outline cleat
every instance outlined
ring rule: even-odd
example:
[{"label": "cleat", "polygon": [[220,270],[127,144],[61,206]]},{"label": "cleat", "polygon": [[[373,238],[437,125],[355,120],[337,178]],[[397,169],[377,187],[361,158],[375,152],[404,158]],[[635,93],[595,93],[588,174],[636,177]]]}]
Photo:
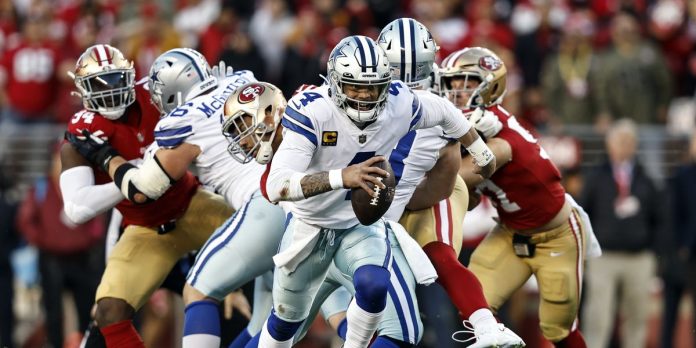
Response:
[{"label": "cleat", "polygon": [[[511,330],[500,323],[494,326],[489,326],[481,328],[477,330],[473,328],[469,321],[463,321],[465,330],[455,332],[452,336],[453,340],[464,343],[472,341],[474,342],[468,348],[519,348],[527,346],[522,339]],[[456,337],[461,334],[466,334],[473,336],[462,340]]]}]

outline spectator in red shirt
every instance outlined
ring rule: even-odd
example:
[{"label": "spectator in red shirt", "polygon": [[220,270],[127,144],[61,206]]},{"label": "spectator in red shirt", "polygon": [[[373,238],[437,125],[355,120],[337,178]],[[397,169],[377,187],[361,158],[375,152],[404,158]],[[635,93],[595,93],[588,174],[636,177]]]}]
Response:
[{"label": "spectator in red shirt", "polygon": [[33,13],[28,16],[22,28],[22,37],[16,45],[8,48],[1,60],[2,76],[0,80],[5,89],[7,96],[2,115],[2,123],[6,122],[22,124],[52,121],[52,109],[56,95],[57,83],[56,75],[58,60],[58,51],[51,43],[47,35],[48,18],[45,14]]},{"label": "spectator in red shirt", "polygon": [[103,267],[103,258],[97,245],[102,239],[105,229],[103,216],[99,216],[86,224],[75,225],[65,216],[59,185],[61,165],[58,150],[53,155],[51,172],[48,177],[39,179],[29,191],[20,206],[17,221],[17,227],[29,243],[35,246],[39,251],[39,268],[43,293],[43,301],[46,317],[46,325],[50,347],[62,347],[64,339],[63,330],[63,315],[62,296],[63,290],[69,290],[73,296],[78,316],[79,332],[84,332],[90,321],[90,311]]}]

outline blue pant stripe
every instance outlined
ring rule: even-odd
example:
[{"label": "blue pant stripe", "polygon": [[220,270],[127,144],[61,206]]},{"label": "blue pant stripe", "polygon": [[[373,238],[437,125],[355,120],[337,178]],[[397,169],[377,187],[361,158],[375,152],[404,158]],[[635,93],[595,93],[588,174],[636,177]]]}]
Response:
[{"label": "blue pant stripe", "polygon": [[[248,207],[251,202],[251,198],[240,211],[234,215],[241,214],[241,217],[237,221],[232,232],[228,234],[224,241],[213,248],[210,253],[204,256],[195,272],[191,282],[189,283],[193,286],[197,280],[201,270],[205,267],[205,264],[209,261],[211,257],[229,243],[231,239],[235,236],[237,232],[242,225],[244,221]],[[226,234],[226,232],[220,234],[222,235]]]},{"label": "blue pant stripe", "polygon": [[418,322],[416,316],[415,306],[413,300],[410,295],[409,289],[403,276],[397,264],[398,263],[393,263],[393,269],[395,274],[403,290],[406,297],[408,307],[410,311],[411,319],[413,323],[415,333],[415,337],[419,336],[418,326]]}]

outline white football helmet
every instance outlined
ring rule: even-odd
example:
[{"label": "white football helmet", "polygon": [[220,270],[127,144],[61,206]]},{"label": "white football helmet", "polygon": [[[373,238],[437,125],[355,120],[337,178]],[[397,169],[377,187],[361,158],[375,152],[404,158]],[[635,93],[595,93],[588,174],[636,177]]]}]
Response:
[{"label": "white football helmet", "polygon": [[241,163],[247,163],[254,159],[261,164],[269,163],[273,154],[272,143],[284,112],[287,102],[279,88],[269,83],[263,82],[252,82],[239,87],[227,99],[224,105],[222,131],[224,136],[228,138],[230,142],[228,149],[233,158]]},{"label": "white football helmet", "polygon": [[[385,52],[370,38],[364,36],[356,35],[347,37],[340,41],[332,51],[328,61],[328,79],[332,100],[354,123],[362,124],[375,120],[386,105],[391,75],[389,63]],[[361,90],[370,95],[369,99],[349,97],[346,93],[346,87]]]},{"label": "white football helmet", "polygon": [[81,98],[85,109],[99,113],[107,119],[115,120],[122,116],[126,108],[135,101],[135,70],[132,62],[127,60],[119,50],[109,45],[97,44],[86,49],[76,62],[74,71],[68,71],[68,75],[74,80],[77,91],[71,93]]},{"label": "white football helmet", "polygon": [[217,78],[211,74],[211,68],[202,54],[190,48],[176,48],[163,53],[155,60],[150,68],[148,86],[153,104],[157,107],[161,114],[166,115],[182,104],[218,86]]},{"label": "white football helmet", "polygon": [[410,18],[401,18],[393,21],[384,27],[379,36],[377,42],[384,50],[391,65],[393,78],[401,80],[413,89],[427,89],[432,86],[433,78],[433,68],[438,47],[428,29],[422,23]]}]

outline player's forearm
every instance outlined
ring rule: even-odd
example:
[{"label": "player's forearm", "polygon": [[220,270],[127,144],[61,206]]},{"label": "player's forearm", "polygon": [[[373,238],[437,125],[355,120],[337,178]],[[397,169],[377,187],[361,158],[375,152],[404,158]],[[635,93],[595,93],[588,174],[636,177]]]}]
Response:
[{"label": "player's forearm", "polygon": [[321,172],[304,176],[301,180],[300,183],[304,197],[307,198],[315,196],[332,190],[332,189],[329,177],[329,172]]}]

